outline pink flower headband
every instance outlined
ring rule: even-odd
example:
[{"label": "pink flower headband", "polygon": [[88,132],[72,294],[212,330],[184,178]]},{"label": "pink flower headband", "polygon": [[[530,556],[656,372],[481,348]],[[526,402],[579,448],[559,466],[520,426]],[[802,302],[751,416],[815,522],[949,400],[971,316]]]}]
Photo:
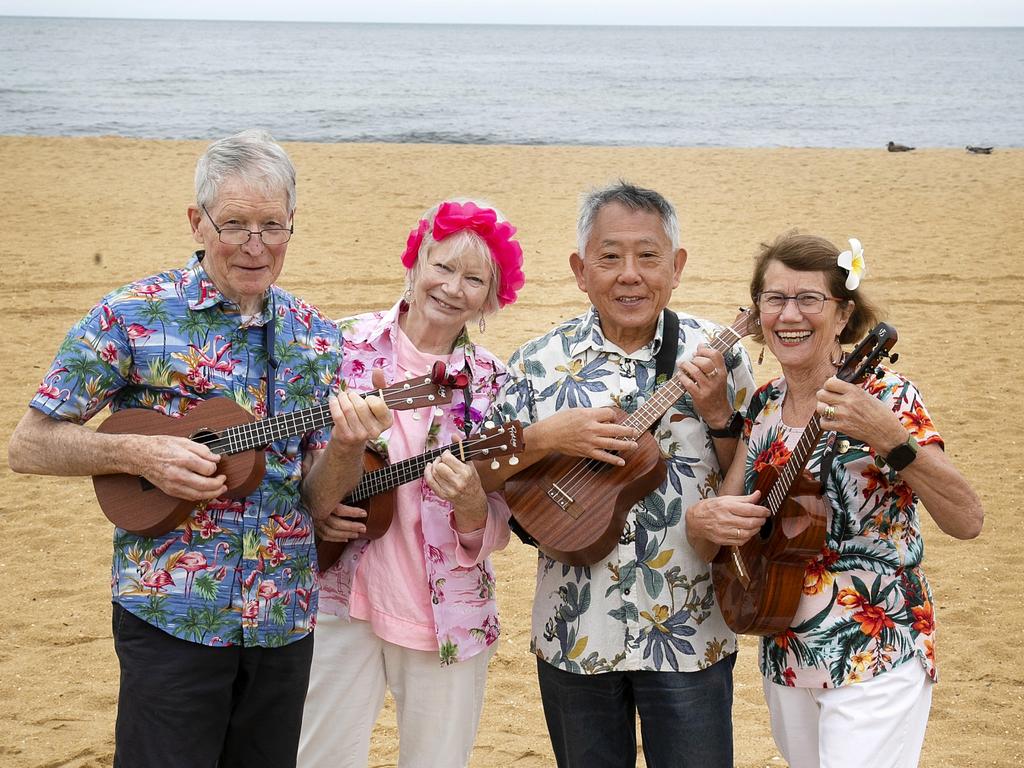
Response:
[{"label": "pink flower headband", "polygon": [[[501,308],[516,301],[518,291],[526,283],[522,269],[523,255],[520,245],[512,239],[517,229],[508,222],[498,222],[496,212],[488,208],[481,208],[473,203],[443,202],[438,208],[433,224],[433,239],[438,242],[459,231],[470,230],[479,235],[487,244],[492,256],[498,267],[500,281],[497,296]],[[422,219],[416,228],[411,231],[402,258],[402,264],[410,270],[417,260],[424,237],[431,227],[428,219]]]}]

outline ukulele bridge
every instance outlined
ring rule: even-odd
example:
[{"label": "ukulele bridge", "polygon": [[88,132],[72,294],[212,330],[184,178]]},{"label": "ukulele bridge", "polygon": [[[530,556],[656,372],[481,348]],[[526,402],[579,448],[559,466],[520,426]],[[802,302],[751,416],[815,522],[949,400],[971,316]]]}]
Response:
[{"label": "ukulele bridge", "polygon": [[556,484],[552,484],[548,489],[546,495],[561,509],[569,514],[573,519],[578,518],[581,512],[573,506],[574,498],[564,491]]}]

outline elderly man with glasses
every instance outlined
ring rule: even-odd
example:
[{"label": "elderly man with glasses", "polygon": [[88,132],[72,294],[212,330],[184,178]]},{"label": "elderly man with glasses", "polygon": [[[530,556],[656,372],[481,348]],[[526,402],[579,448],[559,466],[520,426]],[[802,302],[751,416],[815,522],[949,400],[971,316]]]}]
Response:
[{"label": "elderly man with glasses", "polygon": [[[364,443],[391,424],[384,400],[339,393],[341,350],[339,328],[315,309],[276,285],[293,230],[296,173],[284,150],[262,131],[248,131],[212,143],[196,164],[196,203],[187,208],[193,239],[202,246],[185,267],[140,279],[105,296],[69,333],[10,441],[9,462],[14,471],[50,475],[138,476],[140,485],[195,504],[173,531],[115,532],[112,579],[113,635],[121,672],[114,766],[294,766],[311,657],[317,597],[313,527],[360,478]],[[83,424],[104,409],[142,408],[177,417],[212,398],[227,398],[258,418],[305,409],[327,401],[332,423],[322,430],[300,425],[263,448],[266,473],[245,498],[230,498],[223,458],[199,440],[165,434],[127,434],[89,429]]]}]

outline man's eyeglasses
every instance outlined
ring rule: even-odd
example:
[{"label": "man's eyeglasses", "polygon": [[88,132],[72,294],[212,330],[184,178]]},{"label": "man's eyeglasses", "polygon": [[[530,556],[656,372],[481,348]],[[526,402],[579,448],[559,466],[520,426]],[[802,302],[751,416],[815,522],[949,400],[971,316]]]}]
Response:
[{"label": "man's eyeglasses", "polygon": [[845,302],[846,300],[827,296],[821,293],[812,291],[800,293],[791,297],[779,292],[767,291],[759,294],[755,301],[760,312],[767,315],[780,314],[790,300],[794,301],[802,314],[816,314],[821,313],[826,301]]},{"label": "man's eyeglasses", "polygon": [[222,228],[218,226],[203,204],[202,209],[207,216],[218,235],[220,242],[230,245],[245,245],[253,235],[259,235],[264,245],[270,246],[286,244],[294,232],[294,224],[288,228],[269,228],[255,231],[244,228],[226,227]]}]

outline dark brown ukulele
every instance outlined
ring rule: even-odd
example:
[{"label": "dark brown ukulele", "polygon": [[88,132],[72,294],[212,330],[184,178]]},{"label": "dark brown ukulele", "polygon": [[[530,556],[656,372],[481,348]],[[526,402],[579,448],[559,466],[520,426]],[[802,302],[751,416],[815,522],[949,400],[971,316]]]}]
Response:
[{"label": "dark brown ukulele", "polygon": [[[399,486],[422,478],[427,465],[449,450],[464,462],[475,459],[492,458],[496,461],[498,456],[520,454],[525,448],[520,421],[511,421],[496,427],[492,425],[483,431],[467,438],[388,465],[376,452],[366,451],[364,455],[364,467],[366,472],[357,486],[342,502],[347,505],[359,507],[367,511],[367,517],[360,520],[366,525],[366,531],[360,538],[375,539],[384,535],[390,527],[394,513],[394,491]],[[335,563],[346,546],[346,542],[327,541],[317,538],[318,563],[322,573]]]},{"label": "dark brown ukulele", "polygon": [[[180,418],[170,417],[149,409],[137,408],[120,410],[110,415],[97,430],[102,433],[177,436],[192,439],[220,455],[217,472],[226,475],[227,497],[244,498],[258,487],[264,475],[266,446],[274,442],[328,426],[333,422],[327,401],[304,410],[287,412],[260,421],[228,397],[214,397],[200,402]],[[93,475],[94,490],[101,509],[109,520],[120,528],[139,535],[158,536],[176,528],[197,506],[196,502],[167,495],[143,477],[126,474]],[[408,381],[368,393],[382,397],[390,409],[401,410],[451,402],[453,392],[445,376],[444,366],[440,364],[429,376],[420,380]]]},{"label": "dark brown ukulele", "polygon": [[[553,453],[507,480],[504,494],[516,520],[538,544],[539,549],[552,558],[568,565],[589,565],[599,561],[610,553],[621,535],[629,509],[664,481],[667,471],[657,442],[648,430],[686,393],[678,373],[656,390],[644,404],[631,414],[619,411],[617,422],[634,428],[639,436],[636,448],[624,454],[626,465],[618,467],[601,461]],[[755,330],[758,322],[751,310],[745,310],[708,345],[723,353]]]},{"label": "dark brown ukulele", "polygon": [[[827,503],[823,496],[822,482],[814,478],[806,467],[823,433],[819,414],[815,413],[806,426],[799,442],[782,468],[768,466],[759,473],[754,488],[761,491],[761,503],[772,513],[758,534],[741,546],[722,547],[712,565],[712,574],[717,600],[726,622],[733,631],[744,634],[767,635],[781,632],[790,626],[800,598],[806,567],[824,546],[827,522]],[[898,337],[896,328],[880,322],[849,355],[836,376],[844,381],[859,384],[875,371],[880,359],[887,358],[895,362],[897,355],[888,354]]]}]

